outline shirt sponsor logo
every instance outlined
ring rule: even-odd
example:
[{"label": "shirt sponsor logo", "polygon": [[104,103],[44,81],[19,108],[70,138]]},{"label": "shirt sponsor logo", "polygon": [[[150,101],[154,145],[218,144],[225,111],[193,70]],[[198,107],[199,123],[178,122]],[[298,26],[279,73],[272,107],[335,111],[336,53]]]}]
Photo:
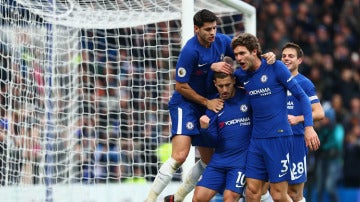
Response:
[{"label": "shirt sponsor logo", "polygon": [[221,129],[225,127],[226,126],[236,125],[239,124],[241,126],[247,126],[251,125],[250,117],[245,117],[243,118],[233,119],[228,121],[222,122],[219,123],[219,128]]},{"label": "shirt sponsor logo", "polygon": [[245,117],[243,118],[234,119],[227,121],[225,121],[225,125],[227,126],[236,125],[234,124],[246,125],[250,125],[250,117]]},{"label": "shirt sponsor logo", "polygon": [[287,104],[287,109],[294,109],[294,103],[292,101],[288,101]]},{"label": "shirt sponsor logo", "polygon": [[292,94],[288,89],[287,92],[287,96],[292,96]]},{"label": "shirt sponsor logo", "polygon": [[254,95],[258,95],[263,96],[270,95],[271,93],[271,89],[269,88],[260,88],[262,89],[258,89],[250,91],[249,90],[249,95],[253,96]]}]

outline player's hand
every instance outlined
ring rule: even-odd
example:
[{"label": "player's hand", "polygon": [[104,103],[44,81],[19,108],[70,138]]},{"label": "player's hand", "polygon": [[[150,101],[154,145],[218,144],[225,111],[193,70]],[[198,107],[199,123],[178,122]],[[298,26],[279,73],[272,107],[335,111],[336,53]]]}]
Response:
[{"label": "player's hand", "polygon": [[233,67],[233,65],[231,65],[226,62],[222,62],[224,61],[220,62],[212,63],[211,68],[213,71],[218,72],[222,72],[228,74],[232,74],[234,70]]},{"label": "player's hand", "polygon": [[305,128],[305,139],[306,145],[311,151],[315,151],[319,149],[320,145],[320,141],[316,132],[312,126],[308,126],[306,127]]},{"label": "player's hand", "polygon": [[216,98],[217,99],[208,100],[206,105],[207,109],[214,111],[216,113],[217,113],[223,108],[224,102],[222,99]]},{"label": "player's hand", "polygon": [[288,121],[291,125],[295,125],[301,122],[301,120],[297,117],[299,116],[289,115],[288,116]]},{"label": "player's hand", "polygon": [[202,115],[204,116],[201,116],[199,120],[200,124],[200,127],[203,129],[207,129],[209,126],[210,118],[206,115]]},{"label": "player's hand", "polygon": [[276,55],[272,52],[267,52],[269,53],[262,54],[261,57],[263,57],[267,62],[267,64],[271,64],[270,65],[274,63],[275,63],[276,59]]}]

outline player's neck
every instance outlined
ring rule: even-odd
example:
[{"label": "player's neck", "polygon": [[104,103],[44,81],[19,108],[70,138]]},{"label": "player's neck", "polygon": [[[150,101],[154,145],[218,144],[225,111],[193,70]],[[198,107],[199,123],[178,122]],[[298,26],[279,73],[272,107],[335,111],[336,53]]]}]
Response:
[{"label": "player's neck", "polygon": [[211,43],[204,40],[199,36],[197,36],[197,38],[200,44],[201,45],[206,48],[210,48],[211,47]]},{"label": "player's neck", "polygon": [[254,64],[253,69],[255,71],[259,69],[262,63],[262,61],[261,60],[257,58],[257,59],[254,60]]},{"label": "player's neck", "polygon": [[293,70],[291,73],[292,76],[295,76],[299,74],[300,73],[296,70]]}]

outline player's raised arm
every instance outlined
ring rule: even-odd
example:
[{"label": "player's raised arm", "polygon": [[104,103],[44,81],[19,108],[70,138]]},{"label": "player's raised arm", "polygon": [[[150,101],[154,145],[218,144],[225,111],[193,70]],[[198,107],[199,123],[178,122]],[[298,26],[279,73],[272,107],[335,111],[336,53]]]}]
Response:
[{"label": "player's raised arm", "polygon": [[204,106],[208,109],[213,111],[217,113],[219,111],[223,108],[223,100],[217,98],[213,99],[208,99],[202,96],[197,93],[186,83],[176,82],[176,84],[175,89],[182,95],[187,99],[191,101],[199,104]]},{"label": "player's raised arm", "polygon": [[267,52],[269,53],[262,54],[261,57],[263,57],[267,62],[267,64],[271,64],[275,63],[276,59],[276,55],[272,52]]},{"label": "player's raised arm", "polygon": [[216,72],[222,72],[228,74],[232,74],[234,70],[232,65],[225,61],[221,61],[219,62],[214,63],[211,65],[211,69]]}]

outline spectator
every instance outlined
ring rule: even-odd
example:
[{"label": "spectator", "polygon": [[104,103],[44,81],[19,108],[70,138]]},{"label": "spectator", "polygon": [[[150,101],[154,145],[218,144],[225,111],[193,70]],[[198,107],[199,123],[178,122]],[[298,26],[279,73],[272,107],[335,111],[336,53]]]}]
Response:
[{"label": "spectator", "polygon": [[346,133],[344,147],[344,173],[343,171],[344,178],[343,180],[345,187],[360,187],[360,175],[358,171],[360,170],[360,98],[357,97],[352,98],[350,103],[351,109],[347,116],[345,120],[346,126]]},{"label": "spectator", "polygon": [[317,156],[316,180],[317,184],[317,201],[323,201],[324,193],[329,193],[330,201],[335,202],[339,201],[339,199],[336,188],[341,176],[337,175],[342,172],[342,161],[343,149],[344,129],[343,125],[339,121],[336,112],[332,106],[332,103],[326,102],[323,107],[325,112],[325,116],[323,120],[320,120],[320,127],[318,128],[318,132],[321,143]]},{"label": "spectator", "polygon": [[358,123],[357,125],[353,125],[349,132],[347,133],[345,138],[344,159],[344,169],[343,171],[344,179],[343,179],[345,187],[358,188],[360,187],[360,171],[359,173],[360,167],[360,126]]}]

